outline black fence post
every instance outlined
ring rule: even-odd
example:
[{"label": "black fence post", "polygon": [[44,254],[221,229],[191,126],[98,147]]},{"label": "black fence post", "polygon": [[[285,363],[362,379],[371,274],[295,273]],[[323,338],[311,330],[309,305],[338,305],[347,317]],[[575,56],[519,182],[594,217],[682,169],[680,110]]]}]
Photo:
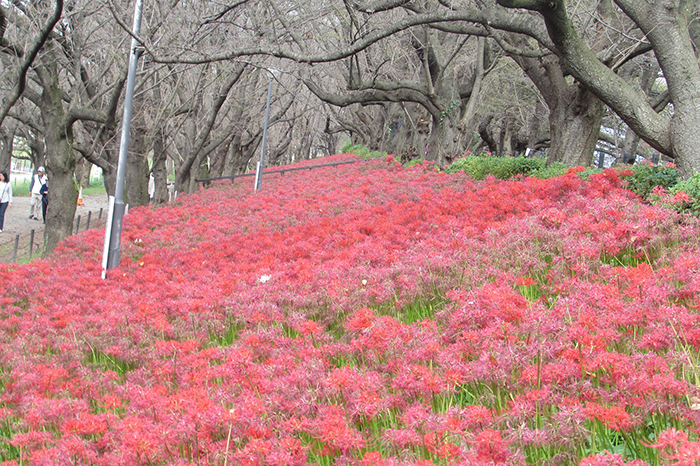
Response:
[{"label": "black fence post", "polygon": [[85,230],[88,230],[90,227],[91,215],[91,211],[88,211],[87,219],[86,223],[86,227]]},{"label": "black fence post", "polygon": [[31,260],[33,253],[34,238],[35,234],[35,230],[33,228],[30,232],[30,236],[29,255],[29,259]]},{"label": "black fence post", "polygon": [[18,247],[20,237],[19,233],[18,235],[16,235],[14,247],[12,263],[16,263]]},{"label": "black fence post", "polygon": [[79,230],[81,216],[79,214],[77,218],[76,225],[75,234],[77,234]]}]

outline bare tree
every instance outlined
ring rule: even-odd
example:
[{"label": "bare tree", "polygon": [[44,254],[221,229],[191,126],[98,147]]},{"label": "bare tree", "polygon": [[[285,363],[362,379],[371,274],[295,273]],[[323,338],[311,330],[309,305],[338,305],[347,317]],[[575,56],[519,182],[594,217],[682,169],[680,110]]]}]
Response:
[{"label": "bare tree", "polygon": [[653,49],[668,87],[669,99],[673,106],[673,113],[668,117],[658,114],[655,107],[643,93],[615,73],[615,64],[611,66],[595,54],[590,45],[585,42],[578,27],[573,23],[563,0],[498,0],[498,4],[509,8],[524,9],[537,13],[544,22],[558,58],[571,74],[617,113],[635,133],[657,150],[675,159],[682,175],[687,177],[700,170],[700,160],[696,149],[700,143],[700,135],[697,130],[700,124],[700,108],[695,103],[700,97],[700,69],[689,29],[695,19],[697,2],[682,0],[655,2],[643,0],[614,0],[615,4],[643,35],[639,46]]},{"label": "bare tree", "polygon": [[[620,10],[608,9],[616,14],[618,24],[634,26],[617,35],[616,24],[608,20],[591,23],[571,18],[563,0],[499,0],[457,1],[425,2],[415,1],[339,2],[318,2],[302,5],[284,2],[286,10],[282,10],[279,2],[260,2],[257,7],[268,9],[270,20],[267,27],[258,31],[264,39],[258,45],[244,41],[223,51],[204,50],[193,48],[175,51],[167,56],[147,44],[148,50],[160,61],[176,61],[192,63],[264,54],[293,60],[304,63],[316,63],[347,59],[388,37],[406,30],[426,25],[446,31],[471,27],[475,34],[490,34],[498,30],[525,35],[537,41],[537,45],[556,55],[563,77],[573,76],[579,84],[611,108],[627,122],[634,132],[656,149],[676,159],[682,172],[687,176],[700,167],[700,159],[694,152],[698,112],[693,103],[697,100],[698,84],[698,67],[689,30],[695,15],[696,2],[681,0],[666,2],[649,2],[645,0],[586,1],[577,3],[584,4],[590,12],[613,4]],[[669,89],[669,99],[673,106],[673,114],[668,117],[658,114],[647,98],[616,74],[619,65],[633,56],[651,51],[657,58]],[[370,16],[359,23],[359,34],[336,36],[331,40],[317,41],[312,48],[303,41],[318,37],[312,29],[339,27],[336,19],[347,4],[352,10]],[[212,30],[226,18],[231,25],[232,9],[221,10],[221,15],[205,25]],[[607,34],[617,39],[606,48],[599,48],[599,40]],[[400,10],[408,13],[388,21],[380,20]],[[585,33],[588,27],[601,30],[599,35]],[[598,111],[593,111],[591,121],[597,120]],[[583,93],[575,99],[590,100]],[[446,107],[438,107],[442,113]]]},{"label": "bare tree", "polygon": [[103,124],[108,120],[108,103],[116,100],[121,90],[119,83],[121,79],[115,58],[120,52],[110,53],[101,48],[109,34],[104,27],[109,17],[99,3],[74,1],[68,4],[65,9],[62,1],[50,2],[15,2],[2,9],[3,25],[3,39],[14,45],[3,50],[13,50],[5,59],[6,68],[17,77],[17,85],[8,91],[0,117],[10,115],[26,127],[20,130],[36,153],[38,161],[44,158],[51,184],[46,233],[46,251],[51,251],[60,240],[71,234],[77,198],[75,179],[76,153],[74,130],[79,127],[76,122]]}]

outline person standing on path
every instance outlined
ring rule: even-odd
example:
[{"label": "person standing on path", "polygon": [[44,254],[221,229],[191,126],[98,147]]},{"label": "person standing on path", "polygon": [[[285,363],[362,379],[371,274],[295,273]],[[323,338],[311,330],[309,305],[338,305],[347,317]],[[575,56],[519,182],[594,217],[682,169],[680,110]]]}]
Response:
[{"label": "person standing on path", "polygon": [[155,190],[154,174],[153,171],[150,171],[149,176],[148,189],[149,199],[149,203],[152,203],[154,198]]},{"label": "person standing on path", "polygon": [[45,225],[46,221],[46,217],[48,202],[48,180],[46,180],[44,184],[41,187],[40,191],[42,198],[42,216],[43,222]]},{"label": "person standing on path", "polygon": [[34,175],[30,184],[31,199],[30,204],[30,213],[29,218],[32,219],[39,220],[38,214],[42,204],[41,186],[48,180],[45,174],[44,166],[40,166],[37,170],[37,174]]},{"label": "person standing on path", "polygon": [[12,205],[12,187],[9,181],[9,177],[5,171],[1,171],[0,174],[0,233],[4,228],[4,219],[7,208]]}]

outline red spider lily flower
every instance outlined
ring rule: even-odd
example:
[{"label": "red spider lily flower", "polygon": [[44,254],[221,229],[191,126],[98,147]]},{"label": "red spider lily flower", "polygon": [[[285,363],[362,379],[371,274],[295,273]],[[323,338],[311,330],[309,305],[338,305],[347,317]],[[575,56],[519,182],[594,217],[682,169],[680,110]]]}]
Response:
[{"label": "red spider lily flower", "polygon": [[472,442],[476,451],[477,459],[481,461],[491,461],[498,464],[504,462],[509,457],[509,453],[506,442],[502,437],[500,431],[489,429],[485,429],[476,436]]},{"label": "red spider lily flower", "polygon": [[519,286],[528,287],[526,286],[534,285],[536,282],[534,278],[530,277],[523,276],[519,276],[516,280],[516,285]]},{"label": "red spider lily flower", "polygon": [[671,428],[661,433],[655,443],[651,446],[660,450],[665,464],[679,466],[697,466],[700,462],[700,441],[690,441],[688,433]]},{"label": "red spider lily flower", "polygon": [[624,460],[622,455],[615,453],[605,452],[598,454],[593,454],[581,460],[579,464],[581,466],[648,466],[647,462],[640,460],[633,460],[628,462]]},{"label": "red spider lily flower", "polygon": [[590,419],[600,420],[604,426],[610,429],[618,431],[624,431],[630,429],[634,424],[629,415],[624,408],[617,406],[606,407],[596,403],[588,403],[584,410],[585,415]]},{"label": "red spider lily flower", "polygon": [[382,459],[382,454],[378,452],[367,452],[359,462],[359,466],[390,466],[390,463]]}]

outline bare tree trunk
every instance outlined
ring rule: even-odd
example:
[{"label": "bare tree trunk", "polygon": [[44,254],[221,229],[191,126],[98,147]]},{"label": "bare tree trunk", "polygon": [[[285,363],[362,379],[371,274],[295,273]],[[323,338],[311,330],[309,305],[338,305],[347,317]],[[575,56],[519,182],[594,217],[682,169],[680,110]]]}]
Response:
[{"label": "bare tree trunk", "polygon": [[581,86],[576,86],[569,89],[570,99],[561,95],[554,107],[550,107],[550,131],[551,143],[548,153],[547,163],[560,162],[567,166],[581,166],[588,167],[592,165],[593,156],[600,132],[600,128],[605,110],[605,105],[593,94]]},{"label": "bare tree trunk", "polygon": [[[628,128],[626,133],[622,151],[623,153],[623,163],[633,163],[635,162],[640,140],[639,135],[630,129]],[[649,96],[660,71],[659,65],[655,63],[645,67],[640,78],[640,85],[642,92]],[[666,107],[665,102],[661,102],[662,107]],[[656,110],[661,110],[661,107]]]},{"label": "bare tree trunk", "polygon": [[624,142],[622,150],[622,164],[631,164],[635,162],[636,158],[637,149],[639,145],[640,139],[638,135],[628,128],[626,133]]},{"label": "bare tree trunk", "polygon": [[72,234],[73,222],[77,204],[78,194],[74,180],[76,157],[73,148],[72,122],[67,120],[67,116],[64,110],[59,82],[57,63],[54,61],[36,66],[43,88],[40,110],[44,124],[47,162],[46,168],[51,188],[48,195],[49,203],[47,213],[45,235],[45,254],[54,250],[60,241]]},{"label": "bare tree trunk", "polygon": [[224,164],[222,168],[221,176],[231,176],[235,174],[238,174],[237,169],[237,165],[239,161],[241,149],[241,134],[237,132],[234,136],[229,146],[230,146],[228,151],[226,155],[226,159]]},{"label": "bare tree trunk", "polygon": [[211,172],[210,174],[212,178],[221,177],[223,172],[224,167],[226,163],[227,158],[230,151],[230,143],[226,144],[223,144],[216,149],[212,154],[211,161]]},{"label": "bare tree trunk", "polygon": [[502,119],[501,126],[501,130],[499,140],[499,146],[497,154],[500,156],[513,156],[512,139],[512,134],[513,118],[507,115]]},{"label": "bare tree trunk", "polygon": [[444,113],[439,117],[432,116],[432,123],[430,133],[425,150],[425,159],[434,161],[439,165],[444,165],[450,162],[463,153],[460,146],[461,135],[459,127],[459,110],[449,111],[448,107],[448,111]]},{"label": "bare tree trunk", "polygon": [[105,165],[102,167],[103,181],[108,196],[114,196],[116,191],[116,177],[118,158],[118,147],[113,143],[114,138],[107,137],[106,134],[111,133],[115,134],[117,133],[107,129],[104,133],[103,142],[103,147],[104,157],[106,161]]},{"label": "bare tree trunk", "polygon": [[549,142],[549,128],[543,129],[541,123],[546,120],[548,111],[538,98],[535,108],[528,124],[527,139],[527,147],[528,147],[534,150],[539,150],[543,145],[545,141]]},{"label": "bare tree trunk", "polygon": [[152,169],[154,177],[155,189],[153,202],[154,206],[161,206],[168,202],[167,172],[166,167],[167,153],[165,149],[164,138],[164,133],[162,129],[158,129],[154,135],[153,142],[153,165]]},{"label": "bare tree trunk", "polygon": [[324,132],[322,137],[325,143],[324,148],[325,155],[331,155],[335,154],[337,150],[338,140],[338,135],[330,130],[330,119],[328,116],[326,119],[326,125],[324,129]]},{"label": "bare tree trunk", "polygon": [[559,60],[553,54],[542,58],[534,58],[515,56],[513,58],[538,88],[549,108],[550,147],[548,153],[547,163],[560,162],[568,166],[590,166],[600,131],[605,105],[592,93],[580,83],[567,83]]},{"label": "bare tree trunk", "polygon": [[145,128],[141,124],[132,126],[130,142],[131,150],[128,155],[127,160],[125,187],[125,202],[132,208],[140,206],[147,205],[149,200],[148,191],[148,184],[149,174],[148,163],[146,155],[147,151],[147,141]]},{"label": "bare tree trunk", "polygon": [[306,124],[303,131],[304,131],[299,145],[298,154],[298,161],[310,159],[311,154],[311,150],[312,140],[311,131],[308,126],[308,121]]},{"label": "bare tree trunk", "polygon": [[474,78],[470,98],[463,111],[460,123],[460,127],[464,135],[465,134],[469,134],[469,130],[472,125],[472,120],[476,111],[476,105],[482,86],[483,80],[486,74],[485,65],[486,37],[478,37],[478,44],[476,68],[474,74]]},{"label": "bare tree trunk", "polygon": [[[276,166],[287,164],[287,158],[288,150],[291,144],[293,129],[293,125],[289,125],[281,139],[277,141],[275,147],[270,150],[268,157],[270,161],[269,165]],[[313,144],[313,138],[310,134],[309,138]],[[309,152],[311,152],[313,148],[309,148]],[[307,131],[311,132],[310,127]]]},{"label": "bare tree trunk", "polygon": [[44,166],[46,165],[45,140],[43,134],[39,135],[41,137],[37,137],[29,131],[20,130],[26,141],[31,151],[30,155],[32,163],[35,167]]},{"label": "bare tree trunk", "polygon": [[[190,175],[188,191],[187,192],[191,193],[195,192],[198,188],[199,182],[198,184],[197,179],[206,179],[210,178],[210,171],[208,158],[209,157],[203,154],[200,154],[195,161],[195,165],[193,170],[190,170]],[[202,183],[204,187],[208,187],[211,182]]]},{"label": "bare tree trunk", "polygon": [[2,148],[0,151],[0,169],[5,171],[9,174],[11,171],[11,162],[14,145],[14,139],[16,131],[16,125],[6,125],[8,131],[3,131],[0,136],[2,143]]},{"label": "bare tree trunk", "polygon": [[387,139],[385,143],[385,151],[388,153],[398,154],[404,160],[408,160],[425,157],[430,131],[430,117],[424,109],[413,103],[402,103],[391,103],[387,104],[389,115],[388,125],[389,131]]},{"label": "bare tree trunk", "polygon": [[497,153],[498,149],[497,143],[488,129],[490,125],[493,120],[494,116],[493,114],[490,114],[483,118],[478,127],[479,134],[484,144],[488,147],[489,151],[493,153]]},{"label": "bare tree trunk", "polygon": [[[194,163],[197,162],[201,163],[203,157],[202,152],[206,143],[210,140],[211,131],[215,124],[220,111],[228,97],[230,91],[236,82],[239,80],[247,66],[244,62],[236,65],[218,90],[218,93],[209,108],[207,117],[203,127],[192,143],[191,151],[188,151],[176,175],[176,188],[179,190],[187,190],[191,192],[197,185],[192,181],[197,178],[199,166]],[[194,165],[196,170],[191,170]]]},{"label": "bare tree trunk", "polygon": [[76,172],[75,176],[79,186],[85,187],[89,186],[90,180],[90,172],[93,165],[89,161],[78,154],[76,164]]}]

